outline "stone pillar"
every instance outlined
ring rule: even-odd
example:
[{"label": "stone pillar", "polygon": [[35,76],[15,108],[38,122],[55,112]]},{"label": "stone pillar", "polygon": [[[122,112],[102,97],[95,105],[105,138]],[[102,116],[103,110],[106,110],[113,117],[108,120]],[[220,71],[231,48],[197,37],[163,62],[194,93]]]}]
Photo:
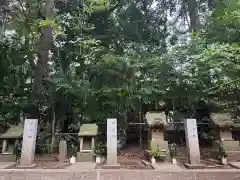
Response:
[{"label": "stone pillar", "polygon": [[61,140],[59,144],[59,161],[65,161],[67,158],[67,144],[66,140]]},{"label": "stone pillar", "polygon": [[95,139],[96,138],[92,137],[91,144],[91,151],[94,152],[95,146]]},{"label": "stone pillar", "polygon": [[21,157],[20,166],[30,166],[34,165],[35,155],[36,140],[37,134],[38,123],[38,119],[25,119],[24,128],[23,140],[22,144],[22,148]]},{"label": "stone pillar", "polygon": [[117,119],[107,119],[107,165],[117,165]]},{"label": "stone pillar", "polygon": [[7,149],[7,140],[4,139],[3,141],[2,148],[2,153],[5,153]]},{"label": "stone pillar", "polygon": [[184,126],[185,124],[185,131],[186,141],[188,156],[189,163],[192,164],[196,165],[201,163],[200,160],[200,152],[199,147],[198,134],[197,130],[196,119],[185,119]]}]

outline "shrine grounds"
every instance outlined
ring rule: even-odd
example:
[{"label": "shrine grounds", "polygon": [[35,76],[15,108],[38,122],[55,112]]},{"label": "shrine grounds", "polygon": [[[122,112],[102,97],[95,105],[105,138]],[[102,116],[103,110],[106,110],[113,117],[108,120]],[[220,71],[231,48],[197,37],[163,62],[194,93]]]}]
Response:
[{"label": "shrine grounds", "polygon": [[0,179],[3,180],[236,180],[240,179],[240,170],[236,169],[209,169],[187,170],[180,170],[182,171],[172,169],[164,170],[100,170],[82,171],[80,166],[79,169],[74,171],[70,171],[65,169],[30,169],[26,170],[22,169],[0,169]]}]

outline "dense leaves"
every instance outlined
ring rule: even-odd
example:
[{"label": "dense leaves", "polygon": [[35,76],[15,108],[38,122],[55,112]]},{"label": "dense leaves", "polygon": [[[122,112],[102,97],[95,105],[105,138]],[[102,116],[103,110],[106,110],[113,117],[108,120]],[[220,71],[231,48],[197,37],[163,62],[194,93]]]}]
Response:
[{"label": "dense leaves", "polygon": [[126,127],[128,113],[134,111],[138,113],[144,104],[153,104],[157,107],[172,110],[185,108],[193,113],[197,101],[202,100],[222,104],[229,109],[234,109],[239,102],[239,25],[239,0],[232,0],[219,3],[215,1],[181,0],[148,1],[144,0],[137,1],[113,0],[98,1],[90,0],[55,1],[55,8],[52,0],[41,1],[35,0],[9,1],[1,5],[1,40],[0,45],[1,65],[0,94],[1,104],[0,119],[6,121],[18,122],[26,108],[35,106],[44,125],[52,123],[59,128],[64,126],[66,119],[76,125],[85,121],[91,121],[104,122],[107,117],[119,117],[122,126]]}]

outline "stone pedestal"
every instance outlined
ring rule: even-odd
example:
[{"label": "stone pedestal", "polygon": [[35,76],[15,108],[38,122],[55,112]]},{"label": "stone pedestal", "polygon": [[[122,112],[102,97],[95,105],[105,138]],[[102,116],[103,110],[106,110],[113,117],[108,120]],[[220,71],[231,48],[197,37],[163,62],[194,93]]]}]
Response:
[{"label": "stone pedestal", "polygon": [[152,139],[150,143],[150,147],[153,149],[166,150],[166,156],[165,161],[170,161],[171,158],[170,157],[169,149],[168,145],[168,141],[164,141],[164,136],[163,131],[158,129],[156,132],[152,131]]},{"label": "stone pedestal", "polygon": [[118,165],[117,160],[117,119],[107,119],[107,165],[109,166],[113,166]]},{"label": "stone pedestal", "polygon": [[213,149],[214,147],[213,153],[212,151],[213,156],[217,157],[220,156],[219,151],[218,153],[219,146],[219,142],[222,143],[224,149],[226,153],[228,161],[239,161],[240,159],[240,155],[239,157],[240,151],[239,141],[235,141],[232,137],[232,132],[223,128],[218,128],[214,131],[216,131],[216,139],[217,140],[213,141]]},{"label": "stone pedestal", "polygon": [[197,165],[201,164],[200,157],[199,143],[198,138],[197,128],[196,119],[185,119],[184,126],[185,124],[185,131],[187,150],[188,154],[188,158],[189,164],[193,165]]},{"label": "stone pedestal", "polygon": [[20,166],[26,167],[29,166],[33,166],[35,158],[35,150],[37,133],[38,123],[38,119],[25,119],[24,128],[23,140],[22,145],[22,151],[21,155]]}]

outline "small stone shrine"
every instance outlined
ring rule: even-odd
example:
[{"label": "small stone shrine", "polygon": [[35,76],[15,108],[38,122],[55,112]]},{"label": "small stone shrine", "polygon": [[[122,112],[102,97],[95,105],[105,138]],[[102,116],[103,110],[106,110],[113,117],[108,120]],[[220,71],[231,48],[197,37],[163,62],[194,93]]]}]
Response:
[{"label": "small stone shrine", "polygon": [[84,162],[86,162],[93,161],[94,157],[95,139],[98,133],[98,128],[97,124],[82,124],[80,128],[79,134],[78,134],[80,142],[80,150],[77,154],[77,161]]},{"label": "small stone shrine", "polygon": [[168,144],[168,143],[169,142],[164,140],[164,135],[163,131],[165,126],[167,123],[167,118],[165,114],[166,113],[158,112],[147,112],[145,116],[147,122],[149,126],[149,149],[158,149],[159,147],[159,150],[164,151],[166,152],[166,156],[165,160],[169,161],[170,159]]},{"label": "small stone shrine", "polygon": [[[233,130],[240,129],[240,124],[237,123],[232,119],[230,114],[226,113],[212,113],[211,116],[212,123],[211,123],[213,128],[213,132],[215,139],[213,142],[213,146],[215,150],[219,148],[219,143],[222,143],[224,149],[227,155],[228,160],[231,161],[235,161],[240,160],[240,150],[239,141],[233,139],[232,132]],[[217,157],[217,152],[216,155]]]},{"label": "small stone shrine", "polygon": [[15,154],[13,154],[14,147],[16,143],[20,143],[18,142],[22,139],[24,128],[25,127],[21,124],[18,124],[20,125],[10,127],[5,133],[0,136],[0,138],[2,141],[2,153],[0,155],[0,162],[16,162],[17,159]]}]

